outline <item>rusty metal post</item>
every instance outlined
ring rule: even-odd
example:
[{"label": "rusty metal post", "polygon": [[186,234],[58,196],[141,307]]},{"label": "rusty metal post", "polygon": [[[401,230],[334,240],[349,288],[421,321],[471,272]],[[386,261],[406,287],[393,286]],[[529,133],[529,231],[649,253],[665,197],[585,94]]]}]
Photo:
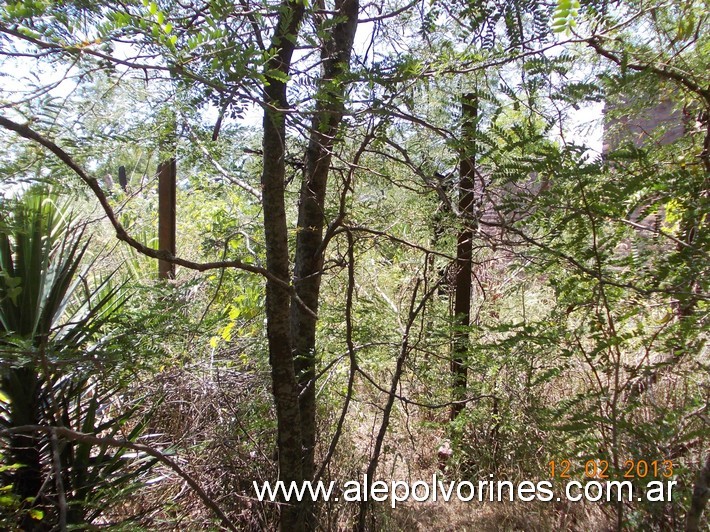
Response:
[{"label": "rusty metal post", "polygon": [[[175,257],[176,253],[176,161],[174,157],[160,163],[158,167],[159,189],[159,226],[158,230],[159,242],[159,250],[168,252]],[[159,277],[162,279],[173,279],[175,276],[175,264],[160,259],[159,264]]]}]

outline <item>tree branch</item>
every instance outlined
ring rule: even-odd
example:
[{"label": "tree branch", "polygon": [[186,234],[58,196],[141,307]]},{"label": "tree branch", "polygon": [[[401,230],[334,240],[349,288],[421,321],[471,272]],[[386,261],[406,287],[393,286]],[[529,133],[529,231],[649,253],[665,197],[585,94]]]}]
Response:
[{"label": "tree branch", "polygon": [[65,46],[60,44],[48,42],[26,35],[5,25],[0,24],[0,32],[28,42],[43,50],[58,52],[86,54],[111,63],[124,66],[133,69],[145,71],[152,70],[170,73],[178,73],[214,89],[220,92],[226,91],[227,87],[220,83],[202,76],[185,68],[184,66],[178,64],[170,66],[144,63],[140,63],[126,59],[120,59],[87,47],[73,46]]},{"label": "tree branch", "polygon": [[653,73],[663,78],[678,82],[692,92],[704,99],[706,106],[710,106],[710,89],[704,88],[694,81],[687,75],[678,69],[669,65],[659,65],[628,62],[603,47],[600,37],[593,37],[587,40],[587,44],[592,48],[600,55],[608,59],[617,65],[639,72],[648,71]]},{"label": "tree branch", "polygon": [[26,125],[19,124],[0,115],[0,126],[16,133],[22,137],[36,142],[48,149],[77,174],[82,181],[93,191],[111,224],[116,231],[117,238],[148,257],[166,261],[192,270],[203,271],[226,268],[235,268],[261,275],[288,289],[298,305],[304,308],[305,312],[317,319],[317,315],[308,307],[296,293],[293,285],[281,279],[262,267],[249,264],[239,260],[219,261],[200,263],[177,257],[166,251],[158,250],[146,246],[129,235],[116,216],[96,178],[90,176],[60,147],[52,141],[41,135]]},{"label": "tree branch", "polygon": [[101,188],[97,179],[88,175],[81,166],[73,160],[71,156],[55,143],[33,130],[29,126],[17,123],[0,115],[0,126],[15,133],[24,138],[34,141],[48,149],[77,174],[80,179],[90,188],[98,200],[111,224],[115,229],[117,238],[143,254],[152,258],[164,260],[189,269],[201,271],[224,268],[236,268],[262,275],[267,278],[289,287],[290,285],[269,273],[265,268],[249,264],[239,260],[234,260],[200,263],[176,257],[168,252],[154,249],[143,244],[129,235],[118,219],[106,196]]}]

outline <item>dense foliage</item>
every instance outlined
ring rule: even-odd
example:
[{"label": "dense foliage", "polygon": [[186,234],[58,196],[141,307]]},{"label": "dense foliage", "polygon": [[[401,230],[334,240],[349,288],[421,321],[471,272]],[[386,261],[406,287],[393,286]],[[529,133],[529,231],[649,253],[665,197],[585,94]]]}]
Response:
[{"label": "dense foliage", "polygon": [[[707,1],[426,2],[362,4],[355,0],[304,2],[130,0],[119,2],[25,0],[0,6],[2,180],[0,309],[3,520],[28,530],[104,525],[285,530],[438,528],[699,530],[710,483],[708,447],[708,215],[710,168],[710,82]],[[570,461],[570,479],[584,479],[586,464],[607,464],[609,479],[622,480],[629,464],[671,461],[677,487],[673,501],[501,503],[421,510],[413,503],[394,510],[370,501],[279,505],[255,502],[252,480],[429,479],[434,472],[451,479],[563,479],[551,467]],[[157,167],[172,159],[177,165],[177,252],[159,248]],[[176,265],[175,279],[158,278],[158,260]],[[638,494],[658,475],[630,475]]]}]

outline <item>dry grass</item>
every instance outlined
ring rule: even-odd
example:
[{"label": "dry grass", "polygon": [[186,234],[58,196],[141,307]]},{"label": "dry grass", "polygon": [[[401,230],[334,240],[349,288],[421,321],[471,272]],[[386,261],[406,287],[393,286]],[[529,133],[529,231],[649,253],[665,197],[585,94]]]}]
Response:
[{"label": "dry grass", "polygon": [[592,530],[599,532],[613,529],[607,518],[595,507],[576,504],[504,502],[471,502],[451,501],[447,503],[411,503],[400,506],[391,514],[387,529],[423,532],[433,531],[490,532],[542,532],[555,531],[586,532]]},{"label": "dry grass", "polygon": [[[148,432],[157,435],[151,442],[160,447],[175,449],[175,458],[224,509],[241,530],[274,530],[278,517],[273,506],[255,501],[251,482],[277,478],[276,464],[273,459],[274,426],[267,375],[224,369],[209,371],[203,367],[160,373],[149,385],[151,396],[164,398],[152,415]],[[443,531],[602,531],[615,529],[611,509],[588,503],[544,502],[452,502],[400,503],[392,510],[387,502],[373,504],[370,530]],[[479,465],[452,460],[445,472],[440,472],[437,450],[447,436],[446,410],[432,411],[397,402],[378,469],[378,481],[411,481],[431,479],[435,473],[443,480],[477,480]],[[141,523],[151,530],[209,530],[218,528],[213,516],[190,489],[171,471],[159,467],[151,473],[156,481],[144,489],[132,503],[143,515]],[[323,479],[343,483],[348,480],[360,480],[368,462],[380,423],[385,395],[360,383],[346,420],[344,433],[332,462]],[[356,503],[332,502],[319,504],[320,530],[352,530],[357,512]],[[319,413],[321,441],[318,453],[322,459],[339,413],[340,401],[322,401]],[[649,403],[673,406],[683,395],[684,380],[673,377],[647,395]],[[513,480],[537,480],[514,468],[496,472],[498,477]],[[403,383],[404,390],[412,396],[416,391],[411,383]],[[479,428],[471,427],[463,432],[474,438]],[[640,410],[640,414],[653,418],[653,411]],[[475,445],[491,444],[483,440]],[[568,391],[563,385],[557,392]]]},{"label": "dry grass", "polygon": [[[275,465],[268,450],[273,441],[268,392],[264,382],[257,374],[227,369],[191,368],[187,370],[172,370],[158,374],[148,386],[148,395],[161,400],[151,412],[149,425],[146,430],[151,444],[172,453],[171,458],[193,477],[211,498],[216,501],[241,530],[265,530],[274,520],[274,510],[252,499],[252,481],[275,477]],[[152,469],[150,484],[141,491],[132,503],[141,509],[141,524],[152,530],[203,530],[218,529],[214,515],[207,509],[199,498],[175,472],[162,465]]]}]

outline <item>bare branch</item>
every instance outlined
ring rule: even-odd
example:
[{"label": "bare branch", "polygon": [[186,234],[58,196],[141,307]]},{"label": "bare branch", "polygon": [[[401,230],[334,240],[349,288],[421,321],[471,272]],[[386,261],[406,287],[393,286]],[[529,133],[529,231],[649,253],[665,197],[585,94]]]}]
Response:
[{"label": "bare branch", "polygon": [[412,0],[412,1],[398,9],[391,12],[380,15],[374,17],[358,19],[358,24],[380,21],[395,17],[400,14],[404,12],[409,10],[417,4],[421,0]]},{"label": "bare branch", "polygon": [[206,146],[202,143],[192,129],[190,127],[190,136],[199,149],[207,158],[210,163],[225,179],[241,188],[252,195],[261,202],[262,197],[261,192],[244,181],[234,176],[226,169],[220,165],[210,153]]}]

